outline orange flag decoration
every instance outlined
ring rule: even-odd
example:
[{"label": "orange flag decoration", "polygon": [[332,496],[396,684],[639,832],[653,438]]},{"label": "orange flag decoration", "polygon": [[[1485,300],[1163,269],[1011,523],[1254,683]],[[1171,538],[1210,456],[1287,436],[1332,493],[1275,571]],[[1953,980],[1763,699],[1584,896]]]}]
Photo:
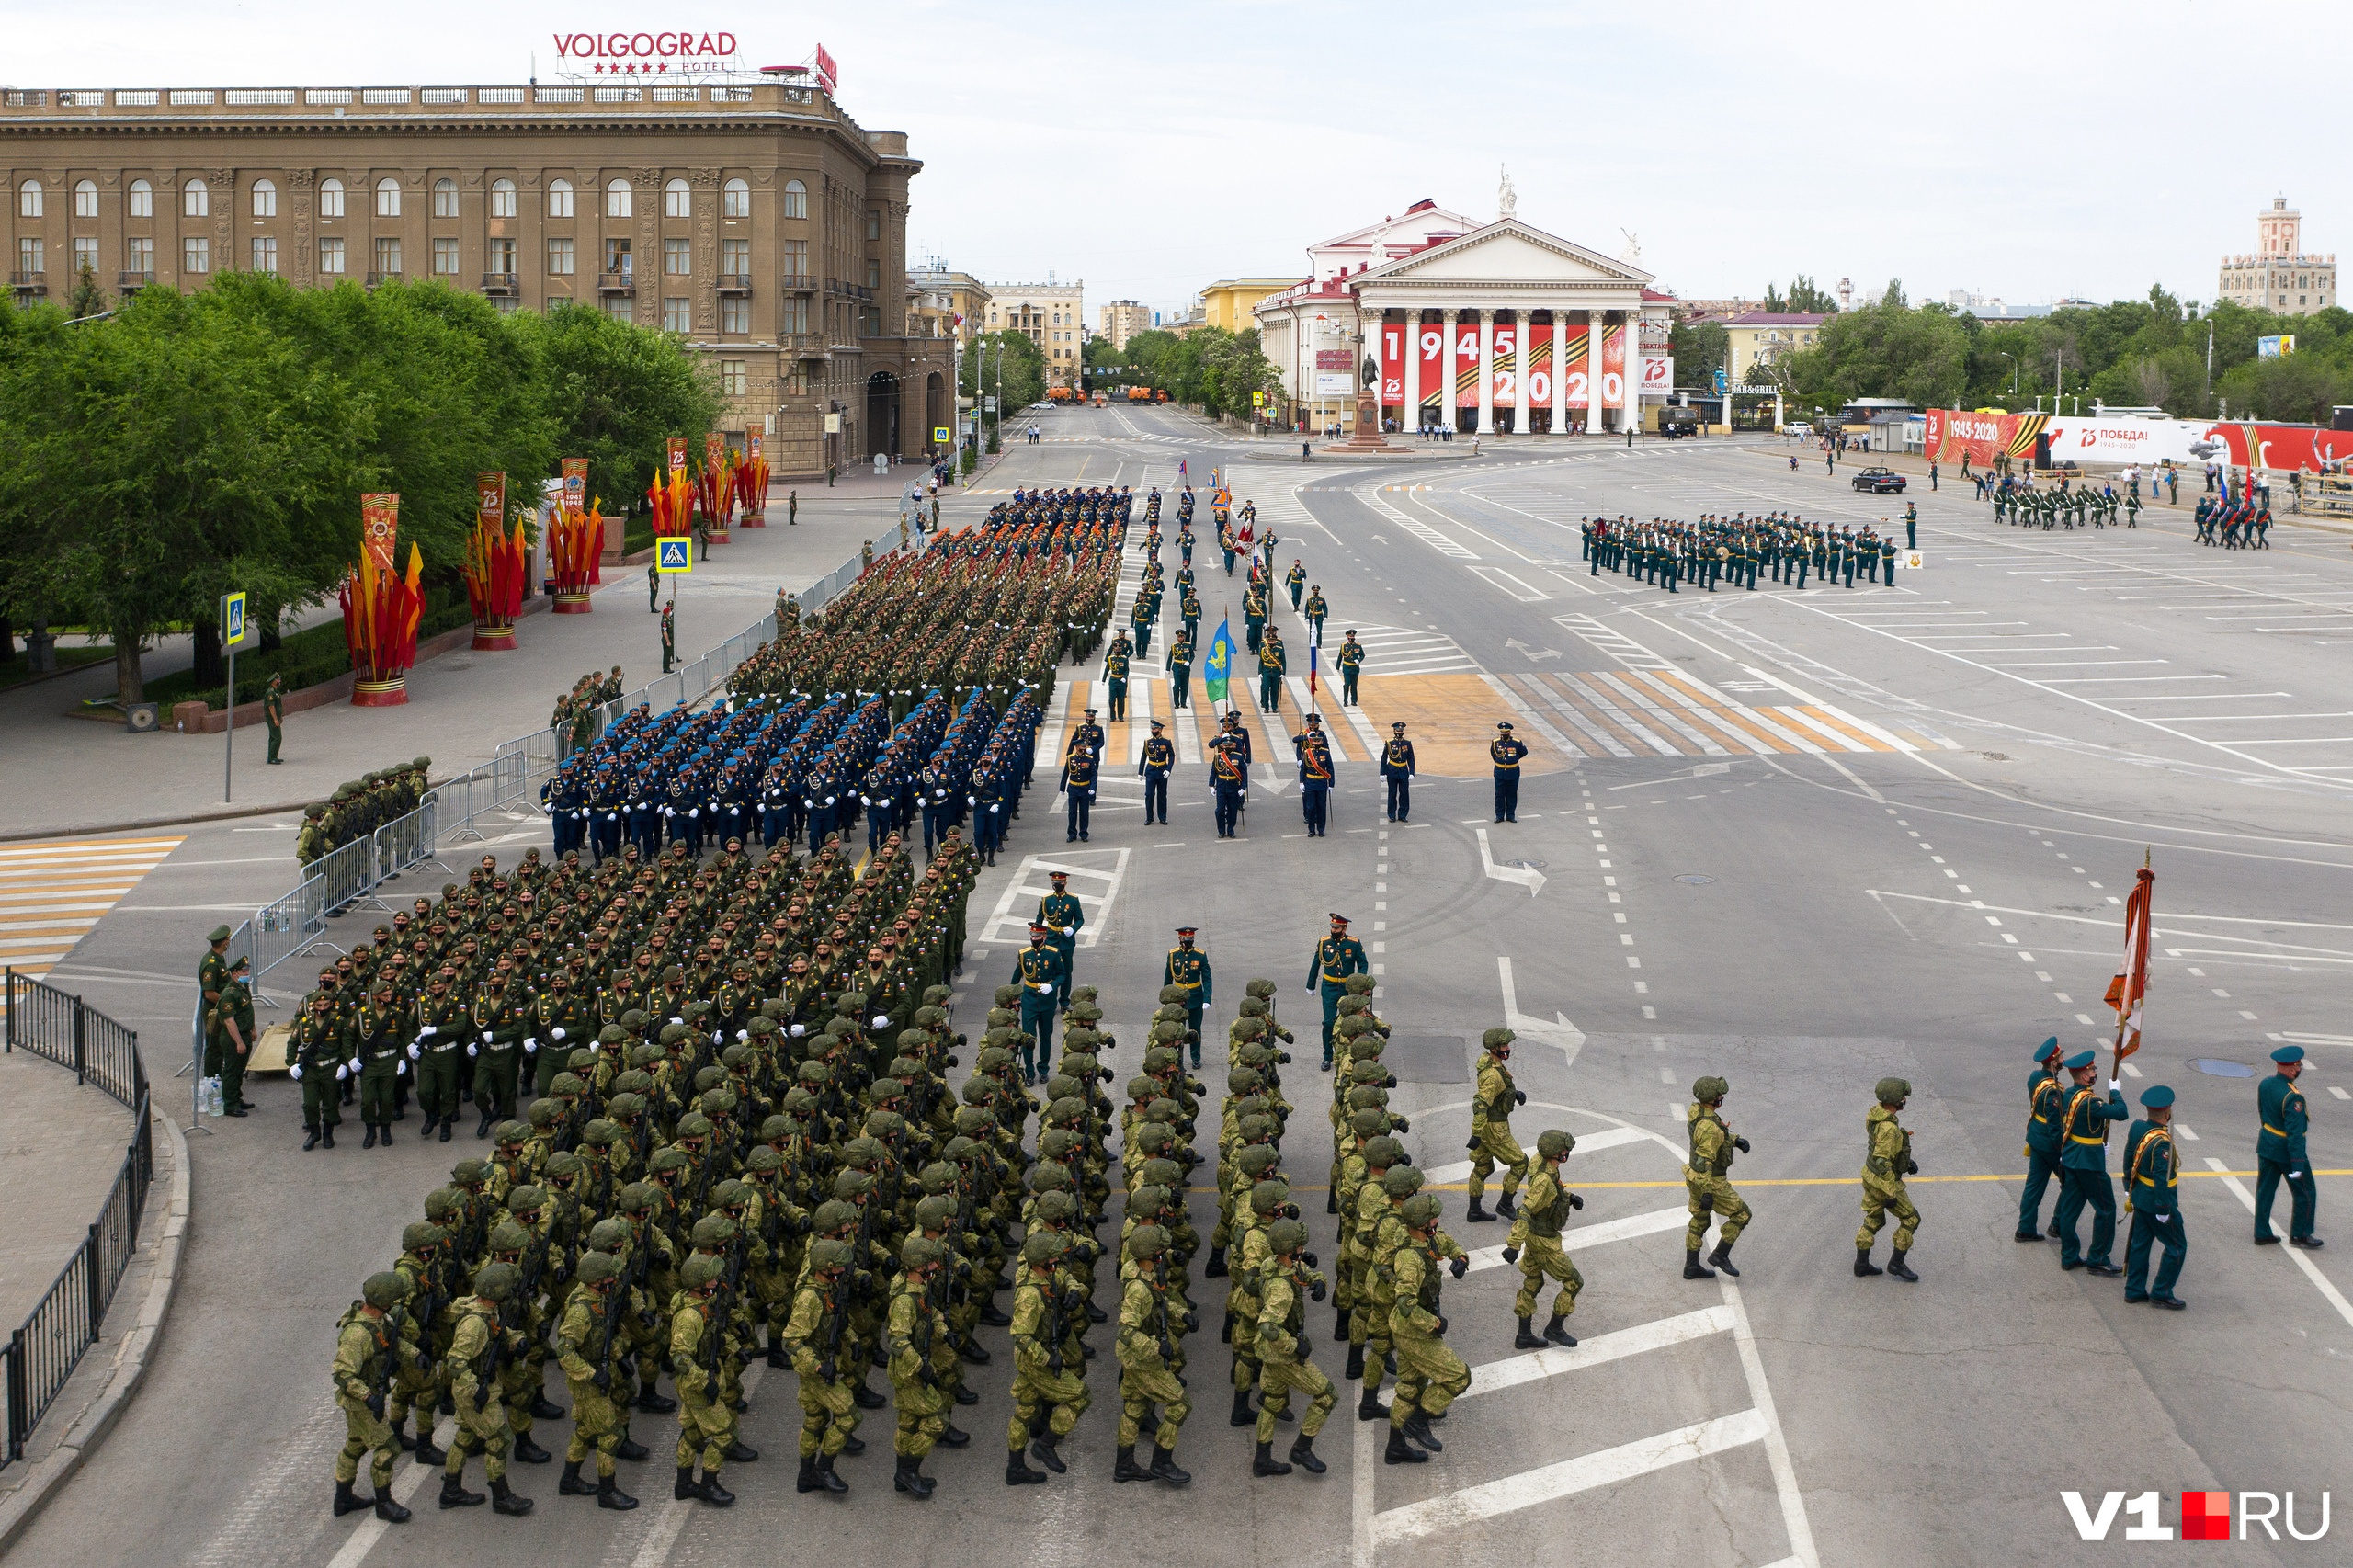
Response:
[{"label": "orange flag decoration", "polygon": [[2113,978],[2104,999],[2119,1014],[2115,1052],[2120,1062],[2140,1049],[2143,1026],[2143,1004],[2147,989],[2154,882],[2154,872],[2145,859],[2126,904],[2124,967]]}]

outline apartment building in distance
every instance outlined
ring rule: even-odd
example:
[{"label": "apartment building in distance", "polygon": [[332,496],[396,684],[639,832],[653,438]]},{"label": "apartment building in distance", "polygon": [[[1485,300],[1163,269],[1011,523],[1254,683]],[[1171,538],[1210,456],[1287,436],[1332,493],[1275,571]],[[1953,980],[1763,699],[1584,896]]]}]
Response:
[{"label": "apartment building in distance", "polygon": [[2283,196],[2257,215],[2258,252],[2223,256],[2220,265],[2217,298],[2279,314],[2309,315],[2337,302],[2335,254],[2305,254],[2301,247],[2301,212],[2289,208]]},{"label": "apartment building in distance", "polygon": [[1131,336],[1152,328],[1154,312],[1138,301],[1124,300],[1112,301],[1100,308],[1099,335],[1108,340],[1114,351],[1124,351]]},{"label": "apartment building in distance", "polygon": [[881,452],[921,456],[933,428],[952,423],[952,345],[911,318],[905,245],[911,182],[921,168],[902,132],[864,130],[817,85],[774,79],[723,84],[8,90],[0,104],[1,237],[19,301],[65,293],[85,257],[110,293],[162,284],[189,290],[229,269],[273,272],[300,286],[432,279],[484,296],[504,312],[573,301],[676,335],[716,366],[732,439],[756,428],[779,477],[808,476]]},{"label": "apartment building in distance", "polygon": [[1062,285],[1050,273],[1046,283],[990,283],[987,332],[1016,331],[1029,336],[1041,350],[1048,386],[1077,387],[1080,383],[1085,323],[1083,279]]},{"label": "apartment building in distance", "polygon": [[911,326],[910,335],[950,335],[968,343],[985,329],[985,314],[990,297],[987,286],[967,273],[949,268],[941,259],[933,257],[909,270],[907,285],[913,312],[926,324],[921,332]]}]

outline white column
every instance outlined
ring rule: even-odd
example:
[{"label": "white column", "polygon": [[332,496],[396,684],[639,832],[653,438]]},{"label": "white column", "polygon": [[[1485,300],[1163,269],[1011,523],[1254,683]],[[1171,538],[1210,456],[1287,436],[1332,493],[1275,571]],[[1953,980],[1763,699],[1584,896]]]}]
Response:
[{"label": "white column", "polygon": [[1533,361],[1533,351],[1529,341],[1531,311],[1522,308],[1517,313],[1515,379],[1517,403],[1515,417],[1517,429],[1522,436],[1529,433],[1532,426],[1529,375],[1529,368]]},{"label": "white column", "polygon": [[1586,429],[1588,434],[1600,434],[1602,427],[1602,364],[1604,324],[1602,310],[1589,308],[1586,312],[1587,324],[1587,371],[1588,390]]},{"label": "white column", "polygon": [[1553,337],[1552,412],[1552,429],[1556,436],[1567,429],[1565,358],[1567,336],[1566,312],[1558,309],[1553,312]]},{"label": "white column", "polygon": [[1454,318],[1462,314],[1456,311],[1445,311],[1445,323],[1439,330],[1447,335],[1445,346],[1445,380],[1438,390],[1438,421],[1451,431],[1454,426]]},{"label": "white column", "polygon": [[1478,358],[1480,379],[1477,430],[1480,435],[1494,435],[1493,381],[1494,351],[1493,340],[1495,310],[1483,307],[1478,312],[1480,324],[1479,332]]},{"label": "white column", "polygon": [[1418,338],[1421,328],[1419,306],[1407,308],[1403,330],[1404,349],[1404,405],[1401,415],[1401,428],[1408,435],[1418,429],[1420,419],[1419,352]]}]

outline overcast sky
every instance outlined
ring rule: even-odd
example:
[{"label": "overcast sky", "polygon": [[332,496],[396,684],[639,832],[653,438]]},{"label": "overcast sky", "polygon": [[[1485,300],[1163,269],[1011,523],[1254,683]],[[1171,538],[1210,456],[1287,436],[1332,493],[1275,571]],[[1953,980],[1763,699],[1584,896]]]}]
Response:
[{"label": "overcast sky", "polygon": [[2018,301],[2140,296],[2157,280],[2188,300],[2212,297],[2219,255],[2254,247],[2256,211],[2281,193],[2304,212],[2307,248],[2333,252],[2352,231],[2341,96],[2322,79],[2353,42],[2353,6],[2344,0],[1921,5],[1536,4],[997,3],[789,6],[405,0],[392,7],[145,0],[0,1],[8,84],[58,87],[504,83],[555,74],[554,35],[584,29],[726,28],[740,36],[745,65],[801,62],[821,41],[840,64],[840,103],[865,127],[905,130],[926,168],[915,184],[909,248],[992,280],[1084,278],[1090,307],[1117,297],[1175,308],[1219,277],[1303,274],[1305,245],[1428,198],[1481,221],[1495,216],[1498,165],[1509,165],[1523,221],[1614,256],[1637,234],[1643,266],[1687,298],[1755,293],[1798,272],[1873,291],[1898,277],[1916,301],[1960,287]]}]

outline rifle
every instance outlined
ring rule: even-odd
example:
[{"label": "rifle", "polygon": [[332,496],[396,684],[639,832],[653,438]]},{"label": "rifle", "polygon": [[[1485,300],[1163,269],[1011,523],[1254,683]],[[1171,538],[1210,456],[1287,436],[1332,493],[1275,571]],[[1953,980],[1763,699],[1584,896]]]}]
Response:
[{"label": "rifle", "polygon": [[506,1323],[506,1306],[502,1303],[490,1318],[489,1342],[477,1380],[475,1409],[478,1414],[486,1407],[490,1391],[498,1377],[507,1326]]},{"label": "rifle", "polygon": [[434,1324],[443,1305],[440,1271],[429,1259],[426,1263],[425,1277],[418,1281],[418,1295],[423,1303],[417,1314],[420,1341],[415,1369],[422,1372],[431,1370],[433,1363],[433,1344]]},{"label": "rifle", "polygon": [[385,1413],[402,1323],[399,1310],[395,1308],[385,1312],[381,1319],[377,1336],[379,1354],[375,1358],[379,1371],[371,1381],[370,1392],[367,1403],[369,1410],[381,1420]]},{"label": "rifle", "polygon": [[[624,1302],[616,1302],[608,1296],[605,1301],[601,1314],[604,1320],[604,1328],[591,1363],[597,1386],[608,1390],[610,1381],[610,1354],[620,1312]],[[592,1301],[591,1312],[597,1310]]]},{"label": "rifle", "polygon": [[1076,1295],[1074,1290],[1066,1292],[1050,1284],[1040,1290],[1041,1301],[1045,1308],[1044,1336],[1049,1346],[1048,1363],[1050,1371],[1059,1376],[1064,1369],[1063,1343],[1065,1336],[1065,1318],[1071,1297]]},{"label": "rifle", "polygon": [[819,1380],[828,1382],[835,1381],[838,1355],[849,1315],[846,1297],[850,1282],[857,1277],[854,1269],[835,1281],[825,1293],[828,1329],[825,1346],[819,1363]]}]

